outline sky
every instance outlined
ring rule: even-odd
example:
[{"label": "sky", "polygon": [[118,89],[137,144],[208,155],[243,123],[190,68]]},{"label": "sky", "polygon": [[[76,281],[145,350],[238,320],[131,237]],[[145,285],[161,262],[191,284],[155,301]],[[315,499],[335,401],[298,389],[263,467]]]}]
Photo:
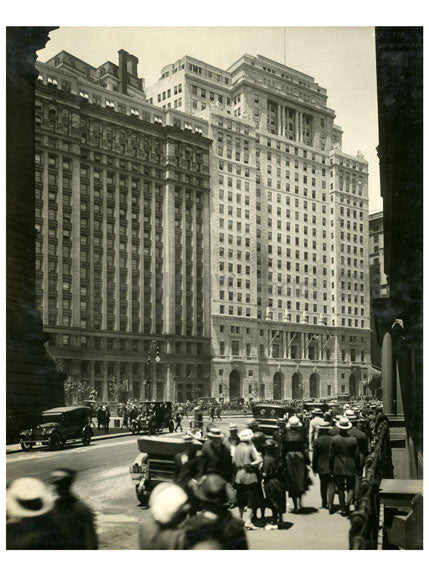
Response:
[{"label": "sky", "polygon": [[328,97],[328,106],[336,111],[335,123],[343,128],[343,152],[353,155],[360,149],[369,163],[369,213],[382,210],[382,200],[380,196],[378,160],[376,151],[378,133],[374,27],[364,27],[197,27],[70,27],[61,27],[50,34],[51,39],[43,50],[38,53],[39,60],[45,61],[64,49],[94,66],[98,66],[108,60],[118,63],[117,51],[122,48],[139,58],[138,72],[140,77],[144,77],[147,87],[159,79],[161,68],[185,55],[191,55],[218,67],[226,69],[245,53],[253,55],[260,54],[312,76],[319,85],[327,89]]}]

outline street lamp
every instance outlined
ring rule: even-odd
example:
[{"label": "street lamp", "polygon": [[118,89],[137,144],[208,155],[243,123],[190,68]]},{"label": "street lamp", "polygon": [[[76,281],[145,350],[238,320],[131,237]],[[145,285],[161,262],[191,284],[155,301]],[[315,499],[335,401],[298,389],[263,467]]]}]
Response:
[{"label": "street lamp", "polygon": [[[147,382],[148,386],[146,391],[150,393],[152,380],[150,372],[151,370],[151,360],[153,355],[155,355],[155,361],[159,363],[161,359],[160,354],[160,348],[158,342],[153,339],[149,344],[148,356],[146,364],[148,371],[148,375]],[[156,389],[155,390],[155,397],[156,395]],[[156,387],[156,382],[154,386]],[[148,399],[146,396],[146,400]]]}]

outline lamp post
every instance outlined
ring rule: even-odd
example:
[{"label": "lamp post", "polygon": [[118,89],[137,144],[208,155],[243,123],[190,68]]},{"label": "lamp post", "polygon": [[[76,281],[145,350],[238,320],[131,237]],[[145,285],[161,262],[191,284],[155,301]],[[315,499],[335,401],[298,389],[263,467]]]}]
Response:
[{"label": "lamp post", "polygon": [[[156,362],[160,362],[161,359],[160,354],[160,348],[158,342],[153,339],[149,344],[148,356],[146,364],[148,376],[146,380],[147,385],[146,388],[146,400],[148,400],[148,396],[153,395],[153,389],[151,385],[152,384],[151,369],[151,363],[153,354]],[[156,382],[154,382],[155,388],[154,393],[155,391],[155,398],[151,398],[152,400],[156,400]],[[151,393],[151,387],[152,388],[152,395]]]}]

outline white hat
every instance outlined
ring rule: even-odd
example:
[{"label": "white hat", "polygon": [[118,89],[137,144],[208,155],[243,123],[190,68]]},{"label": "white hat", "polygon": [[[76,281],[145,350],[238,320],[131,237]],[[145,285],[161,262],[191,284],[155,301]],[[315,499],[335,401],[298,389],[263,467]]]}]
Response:
[{"label": "white hat", "polygon": [[247,428],[239,432],[238,436],[241,441],[250,441],[253,437],[253,431]]},{"label": "white hat", "polygon": [[151,494],[149,501],[149,507],[154,518],[161,524],[166,524],[171,521],[182,505],[183,506],[189,498],[182,488],[170,482],[163,482],[155,487]]},{"label": "white hat", "polygon": [[288,428],[297,428],[302,426],[302,424],[300,420],[297,416],[291,416],[288,421],[288,422],[286,426]]},{"label": "white hat", "polygon": [[212,438],[222,438],[223,436],[223,435],[220,429],[216,427],[213,427],[206,433],[207,437]]},{"label": "white hat", "polygon": [[51,511],[54,505],[55,500],[53,495],[45,484],[41,481],[35,478],[29,477],[24,477],[16,479],[12,482],[7,490],[6,503],[7,514],[17,519],[35,517],[43,515]]},{"label": "white hat", "polygon": [[349,409],[344,412],[344,417],[348,418],[350,420],[357,420],[357,416],[353,410],[351,409]]},{"label": "white hat", "polygon": [[345,410],[350,409],[350,405],[348,404],[344,404],[343,409]]},{"label": "white hat", "polygon": [[344,416],[341,416],[336,424],[336,425],[338,428],[346,430],[351,428],[352,426],[352,424],[348,418]]}]

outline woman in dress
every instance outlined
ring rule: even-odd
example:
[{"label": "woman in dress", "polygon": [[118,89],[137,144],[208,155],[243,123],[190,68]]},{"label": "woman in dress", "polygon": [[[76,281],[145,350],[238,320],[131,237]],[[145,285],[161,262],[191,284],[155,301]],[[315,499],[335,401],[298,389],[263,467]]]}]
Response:
[{"label": "woman in dress", "polygon": [[308,453],[308,448],[307,439],[301,420],[296,416],[291,416],[286,426],[283,444],[283,461],[287,491],[292,498],[294,505],[293,513],[299,513],[301,509],[301,503],[302,495],[308,490],[309,484],[308,468],[310,461]]}]

